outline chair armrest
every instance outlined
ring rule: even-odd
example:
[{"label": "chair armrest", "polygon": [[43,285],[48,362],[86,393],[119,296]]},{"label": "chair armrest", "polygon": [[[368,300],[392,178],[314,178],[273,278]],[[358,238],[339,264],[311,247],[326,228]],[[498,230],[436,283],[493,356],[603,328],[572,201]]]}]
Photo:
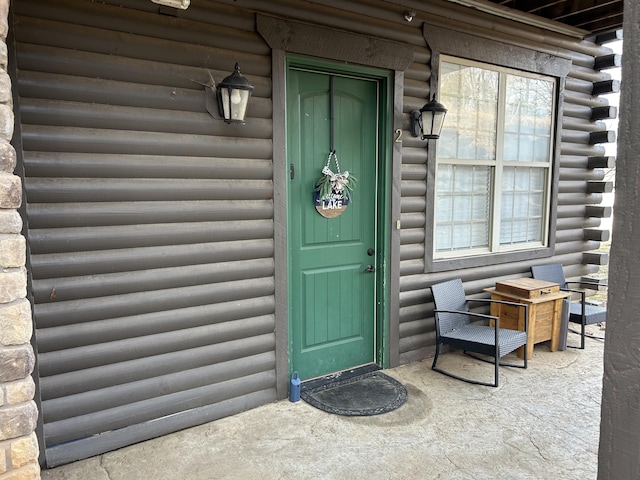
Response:
[{"label": "chair armrest", "polygon": [[[581,313],[581,315],[584,323],[585,320],[586,312],[585,304],[586,306],[586,292],[583,290],[561,288],[561,290],[567,292],[576,293],[580,295]],[[567,282],[570,283],[581,283],[579,282]]]},{"label": "chair armrest", "polygon": [[566,282],[567,285],[571,284],[586,285],[591,285],[595,287],[608,287],[608,283],[603,283],[592,281],[586,280],[582,280],[580,281],[574,281]]},{"label": "chair armrest", "polygon": [[465,315],[480,318],[493,320],[499,322],[499,318],[494,316],[467,311],[449,310],[436,309],[435,308],[434,313],[452,313]]},{"label": "chair armrest", "polygon": [[494,326],[495,344],[498,345],[499,343],[499,318],[494,316],[483,314],[475,313],[467,311],[447,310],[441,310],[435,309],[433,313],[451,313],[467,315],[467,316],[480,318],[493,320],[495,322]]},{"label": "chair armrest", "polygon": [[529,305],[516,302],[503,301],[501,300],[487,299],[481,298],[483,299],[467,299],[468,302],[479,302],[494,303],[510,305],[515,306],[528,308],[528,306]]},{"label": "chair armrest", "polygon": [[598,287],[608,287],[608,283],[601,283],[597,281],[583,280],[579,281],[575,281],[565,282],[568,284],[576,284],[592,286],[597,287],[593,289],[598,290],[597,286]]},{"label": "chair armrest", "polygon": [[[581,314],[583,322],[585,321],[586,313],[586,291],[583,289],[569,289],[565,288],[560,290],[562,290],[567,292],[576,293],[580,295],[581,310]],[[572,281],[567,283],[566,281],[567,285],[571,283],[574,284],[589,284],[589,282],[579,281]],[[592,285],[603,286],[607,286],[606,284],[602,284],[593,282]]]},{"label": "chair armrest", "polygon": [[[580,294],[581,298],[583,298],[583,300],[586,296],[586,294],[585,290],[581,289],[576,289],[562,288],[559,290],[567,292]],[[578,282],[570,282],[573,283],[580,283]]]},{"label": "chair armrest", "polygon": [[[583,294],[584,292],[584,290],[580,289],[574,289],[564,288],[560,288],[561,291],[573,293]],[[579,283],[577,282],[570,282],[573,283]]]},{"label": "chair armrest", "polygon": [[492,299],[467,299],[468,302],[479,302],[492,303],[501,304],[519,307],[524,307],[525,311],[525,327],[524,331],[526,332],[528,331],[529,313],[529,305],[516,302],[505,301]]}]

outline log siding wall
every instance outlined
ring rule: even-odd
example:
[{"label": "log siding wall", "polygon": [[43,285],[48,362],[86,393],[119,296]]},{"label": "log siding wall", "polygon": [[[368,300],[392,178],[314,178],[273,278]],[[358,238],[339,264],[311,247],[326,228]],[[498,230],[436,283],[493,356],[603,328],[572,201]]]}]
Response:
[{"label": "log siding wall", "polygon": [[[295,0],[244,0],[197,0],[174,16],[160,15],[158,6],[149,1],[17,0],[15,9],[22,157],[26,172],[27,217],[44,420],[49,466],[61,463],[227,415],[283,397],[281,385],[286,381],[286,330],[276,331],[276,312],[286,311],[282,278],[276,278],[276,240],[286,234],[285,216],[274,212],[284,182],[272,175],[285,170],[274,164],[274,120],[285,106],[271,103],[283,93],[273,92],[272,51],[258,32],[256,16],[269,15],[392,42],[413,48],[413,59],[401,76],[402,122],[401,165],[391,168],[402,176],[391,204],[399,204],[400,239],[390,257],[397,260],[389,317],[399,338],[392,366],[430,357],[435,337],[429,284],[461,276],[468,294],[478,294],[499,279],[527,275],[532,261],[519,260],[486,268],[479,267],[431,272],[427,264],[429,154],[424,142],[409,136],[409,114],[430,98],[431,54],[422,32],[425,20],[500,42],[569,59],[572,64],[565,83],[560,135],[555,255],[534,262],[561,261],[572,279],[594,271],[602,258],[589,252],[598,248],[600,218],[608,210],[592,206],[601,203],[604,177],[602,145],[594,144],[603,128],[596,117],[608,106],[592,90],[611,78],[594,67],[596,59],[611,52],[605,47],[519,26],[480,14],[447,19],[442,9],[430,12],[418,10],[411,24],[403,20],[404,8],[384,1]],[[227,76],[236,61],[256,88],[250,102],[246,128],[233,128],[207,114],[204,83]],[[55,447],[79,436],[87,436],[81,448]],[[98,442],[92,436],[110,430]]]},{"label": "log siding wall", "polygon": [[[21,154],[25,172],[28,233],[46,463],[52,466],[276,400],[273,191],[270,50],[255,31],[254,14],[211,4],[193,7],[194,20],[158,14],[158,6],[150,2],[131,2],[125,7],[92,2],[52,1],[17,1],[14,13],[21,126]],[[206,111],[209,76],[218,81],[230,74],[236,61],[255,87],[245,128],[226,124]]]}]

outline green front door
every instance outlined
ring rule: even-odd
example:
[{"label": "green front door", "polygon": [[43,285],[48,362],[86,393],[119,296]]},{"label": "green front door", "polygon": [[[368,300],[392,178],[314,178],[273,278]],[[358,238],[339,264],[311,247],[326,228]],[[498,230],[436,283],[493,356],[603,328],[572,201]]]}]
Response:
[{"label": "green front door", "polygon": [[[290,170],[288,194],[290,351],[291,368],[298,371],[302,380],[370,363],[376,362],[376,275],[378,254],[376,242],[378,147],[378,112],[379,84],[376,80],[291,68],[287,72],[287,158]],[[341,171],[348,171],[357,178],[357,185],[347,209],[338,217],[326,218],[315,209],[313,192],[331,149],[332,140]],[[337,165],[332,161],[329,168],[336,174]]]}]

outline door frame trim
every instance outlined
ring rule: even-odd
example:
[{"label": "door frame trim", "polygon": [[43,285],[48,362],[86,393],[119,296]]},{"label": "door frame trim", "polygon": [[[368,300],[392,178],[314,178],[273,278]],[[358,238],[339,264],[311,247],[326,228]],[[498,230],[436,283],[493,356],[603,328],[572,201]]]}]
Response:
[{"label": "door frame trim", "polygon": [[392,222],[400,218],[399,192],[400,188],[401,143],[393,143],[393,126],[402,126],[401,101],[399,108],[397,99],[402,97],[402,90],[398,91],[398,85],[402,85],[402,72],[351,64],[344,64],[328,59],[321,59],[272,50],[273,74],[273,104],[284,108],[274,108],[273,116],[274,174],[274,238],[276,318],[276,381],[278,398],[287,397],[290,370],[289,307],[288,261],[289,261],[287,240],[288,224],[287,190],[288,178],[286,147],[286,77],[288,68],[292,65],[309,68],[324,72],[332,72],[376,80],[380,83],[379,116],[379,159],[378,196],[379,200],[377,241],[382,255],[379,261],[379,273],[376,284],[377,294],[376,356],[378,364],[384,368],[397,365],[399,354],[399,328],[397,322],[391,322],[391,312],[398,311],[398,298],[389,294],[399,289],[399,231],[391,228]]},{"label": "door frame trim", "polygon": [[335,60],[353,65],[358,64],[390,70],[404,71],[413,63],[415,46],[391,40],[334,28],[312,23],[280,18],[259,13],[256,16],[256,30],[273,50],[281,50],[291,53]]}]

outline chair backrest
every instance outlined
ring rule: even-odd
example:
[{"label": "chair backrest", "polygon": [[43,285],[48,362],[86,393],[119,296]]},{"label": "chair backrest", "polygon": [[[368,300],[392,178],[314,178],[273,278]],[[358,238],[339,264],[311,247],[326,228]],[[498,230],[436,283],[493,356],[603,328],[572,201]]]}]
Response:
[{"label": "chair backrest", "polygon": [[[468,304],[466,300],[463,286],[461,279],[455,279],[430,286],[432,292],[435,306],[437,310],[452,310],[466,312],[468,311]],[[469,315],[453,313],[436,313],[436,326],[439,334],[445,334],[457,328],[470,323]]]},{"label": "chair backrest", "polygon": [[531,266],[531,273],[533,278],[536,279],[543,280],[559,284],[561,288],[566,288],[566,281],[563,270],[562,264],[557,263],[555,264],[550,264],[535,266]]}]

